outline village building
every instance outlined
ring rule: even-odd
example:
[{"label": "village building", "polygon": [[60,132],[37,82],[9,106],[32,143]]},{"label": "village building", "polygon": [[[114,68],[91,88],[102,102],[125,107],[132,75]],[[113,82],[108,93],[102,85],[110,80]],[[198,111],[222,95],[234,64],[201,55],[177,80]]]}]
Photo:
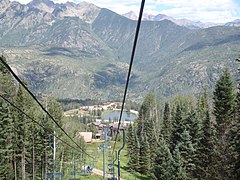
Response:
[{"label": "village building", "polygon": [[79,135],[83,137],[84,141],[84,142],[89,143],[93,142],[92,141],[92,134],[94,133],[90,132],[79,132]]}]

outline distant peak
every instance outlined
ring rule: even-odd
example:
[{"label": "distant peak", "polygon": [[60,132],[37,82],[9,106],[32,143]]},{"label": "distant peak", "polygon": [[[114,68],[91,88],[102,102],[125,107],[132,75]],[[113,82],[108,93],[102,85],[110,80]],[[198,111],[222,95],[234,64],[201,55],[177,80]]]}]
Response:
[{"label": "distant peak", "polygon": [[43,3],[49,6],[53,6],[55,3],[53,1],[49,0],[33,0],[27,4],[36,5]]},{"label": "distant peak", "polygon": [[136,15],[133,11],[132,11],[130,11],[122,15],[129,15],[127,14]]},{"label": "distant peak", "polygon": [[33,0],[27,4],[28,6],[32,8],[33,7],[46,12],[51,13],[52,13],[52,12],[56,5],[53,1],[49,0]]},{"label": "distant peak", "polygon": [[129,11],[128,13],[135,14],[133,11]]},{"label": "distant peak", "polygon": [[124,14],[123,15],[123,16],[128,18],[132,20],[137,20],[138,18],[134,12],[132,11],[129,12]]},{"label": "distant peak", "polygon": [[225,26],[231,26],[240,27],[240,19],[236,19],[232,21],[225,24]]},{"label": "distant peak", "polygon": [[236,20],[232,21],[233,22],[240,22],[240,19],[234,19]]},{"label": "distant peak", "polygon": [[0,4],[6,4],[11,2],[8,0],[0,0]]},{"label": "distant peak", "polygon": [[96,6],[97,7],[95,4],[84,1],[83,1],[79,3],[79,5],[88,6]]}]

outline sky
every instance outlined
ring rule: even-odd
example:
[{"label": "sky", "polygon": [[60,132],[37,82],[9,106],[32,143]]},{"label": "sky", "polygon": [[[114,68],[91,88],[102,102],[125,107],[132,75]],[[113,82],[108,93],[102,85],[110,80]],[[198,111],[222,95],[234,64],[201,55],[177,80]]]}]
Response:
[{"label": "sky", "polygon": [[[240,19],[240,0],[146,0],[145,5],[144,13],[153,14],[153,15],[162,14],[168,15],[173,17],[177,19],[186,18],[195,21],[207,22],[222,23],[232,21],[236,19]],[[130,11],[134,11],[138,15],[140,7],[141,0],[84,0],[94,4],[102,8],[107,8],[111,10],[120,14],[126,13]],[[58,3],[63,3],[67,1],[71,1],[77,3],[81,2],[83,0],[52,0]],[[31,0],[16,0],[24,4],[28,3]]]}]

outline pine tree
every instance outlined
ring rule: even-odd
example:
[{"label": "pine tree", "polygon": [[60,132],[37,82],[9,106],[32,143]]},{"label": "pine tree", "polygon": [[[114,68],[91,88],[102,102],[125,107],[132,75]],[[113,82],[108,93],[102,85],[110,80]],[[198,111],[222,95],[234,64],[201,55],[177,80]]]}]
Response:
[{"label": "pine tree", "polygon": [[197,115],[195,111],[196,110],[191,110],[191,111],[188,115],[185,121],[186,123],[186,130],[188,131],[191,138],[192,144],[195,149],[197,149],[199,143],[201,138],[201,128],[200,121],[197,117]]},{"label": "pine tree", "polygon": [[157,151],[155,160],[154,173],[155,177],[159,180],[169,180],[173,178],[174,167],[174,163],[173,160],[172,155],[168,146],[162,138],[159,142],[158,148]]},{"label": "pine tree", "polygon": [[138,135],[140,138],[140,135],[144,132],[149,140],[150,148],[152,148],[156,147],[157,139],[157,131],[156,126],[157,122],[156,121],[157,117],[156,110],[157,108],[156,99],[155,95],[151,94],[148,94],[144,99],[139,115],[139,119],[141,119],[140,124],[139,122],[140,127],[138,131]]},{"label": "pine tree", "polygon": [[[42,175],[44,175],[47,171],[52,172],[53,170],[53,156],[51,148],[51,146],[53,146],[54,135],[61,137],[61,135],[62,135],[60,130],[56,125],[50,118],[48,115],[44,114],[44,115],[41,121],[42,125],[46,128],[44,129],[41,128],[42,146],[42,165],[43,163],[42,170]],[[53,117],[60,126],[62,126],[62,109],[59,103],[52,97],[49,97],[43,100],[43,104],[45,104],[46,108],[51,116]],[[57,147],[56,146],[58,152],[58,145]],[[58,144],[57,140],[56,143],[57,144]]]},{"label": "pine tree", "polygon": [[133,137],[134,137],[132,124],[130,124],[127,129],[127,133],[126,137],[127,145],[128,154],[131,154],[132,149],[134,141]]},{"label": "pine tree", "polygon": [[[29,175],[29,179],[33,180],[37,179],[41,179],[41,169],[42,163],[41,165],[42,147],[41,142],[42,142],[40,134],[41,127],[37,124],[35,122],[31,121],[29,124],[28,135],[26,139],[27,143],[28,154],[27,155],[27,161],[26,170]],[[31,105],[31,106],[29,110],[28,115],[33,118],[36,122],[40,123],[40,120],[42,116],[42,114],[39,110],[38,106],[32,102]]]},{"label": "pine tree", "polygon": [[173,174],[173,178],[171,179],[176,180],[186,180],[187,178],[186,171],[183,164],[183,160],[180,153],[178,145],[176,145],[174,150],[173,153],[174,166],[172,167],[174,167]]},{"label": "pine tree", "polygon": [[[4,95],[4,97],[10,100],[12,100],[12,99],[15,95],[16,89],[14,85],[14,81],[10,73],[2,63],[0,60],[0,91],[1,95]],[[1,59],[5,62],[6,62],[6,58],[2,56],[0,56]]]},{"label": "pine tree", "polygon": [[140,156],[140,143],[136,133],[136,131],[134,131],[134,135],[135,141],[134,146],[133,150],[134,148],[134,153],[132,155],[132,160],[134,167],[134,168],[138,173],[140,170],[140,166],[139,162]]},{"label": "pine tree", "polygon": [[228,70],[225,70],[223,74],[220,77],[216,84],[216,86],[214,92],[214,114],[216,118],[217,136],[218,145],[217,143],[218,157],[218,171],[221,178],[225,180],[232,179],[232,176],[234,173],[233,163],[234,164],[232,157],[233,157],[232,150],[229,146],[231,140],[229,140],[230,134],[230,129],[233,122],[233,116],[235,109],[235,100],[236,94],[235,96],[234,88],[231,76]]},{"label": "pine tree", "polygon": [[235,100],[236,94],[235,96],[234,88],[231,76],[227,69],[225,70],[223,74],[219,79],[216,84],[215,90],[214,93],[214,115],[216,116],[217,128],[219,137],[220,136],[224,135],[224,134],[228,127],[227,125],[231,122],[232,118],[235,108]]},{"label": "pine tree", "polygon": [[12,179],[14,174],[13,173],[12,174],[13,170],[11,163],[12,145],[11,147],[12,141],[12,133],[13,129],[12,125],[13,121],[12,117],[9,115],[11,114],[9,108],[7,104],[3,102],[4,101],[0,99],[0,179]]},{"label": "pine tree", "polygon": [[233,139],[232,143],[235,153],[235,158],[234,156],[235,162],[235,169],[234,167],[236,174],[235,172],[236,177],[240,177],[240,77],[240,57],[237,59],[236,59],[238,63],[238,80],[237,78],[238,84],[238,88],[236,102],[236,109],[234,117],[233,132],[232,139]]},{"label": "pine tree", "polygon": [[140,147],[145,147],[143,135],[144,133],[148,141],[149,147],[151,149],[150,154],[151,169],[153,169],[155,156],[156,146],[157,148],[158,135],[157,124],[159,124],[157,118],[158,120],[157,113],[157,106],[156,99],[155,95],[151,94],[150,94],[145,97],[139,113],[139,117],[137,121],[136,122],[137,132],[137,136],[139,140]]},{"label": "pine tree", "polygon": [[[13,160],[14,162],[13,154],[13,150],[12,150],[15,143],[13,140],[13,131],[14,133],[13,123],[14,119],[13,114],[13,110],[4,100],[0,98],[0,179],[11,179],[14,177],[14,173]],[[15,88],[13,79],[11,75],[4,65],[0,61],[0,94],[10,101],[13,101],[15,94]],[[2,56],[0,56],[1,60],[2,60],[6,62],[6,59]]]},{"label": "pine tree", "polygon": [[172,130],[172,124],[170,116],[170,108],[168,103],[165,103],[163,115],[163,125],[161,130],[161,134],[165,140],[167,144],[169,144],[171,136]]},{"label": "pine tree", "polygon": [[134,132],[132,125],[131,123],[128,128],[127,137],[127,147],[129,159],[128,165],[131,167],[134,166],[133,161],[132,163],[132,159],[134,155],[135,148],[134,150],[135,147],[133,146],[135,145]]},{"label": "pine tree", "polygon": [[181,136],[186,128],[185,125],[184,120],[183,122],[182,111],[180,105],[177,105],[175,115],[174,113],[173,120],[173,129],[171,137],[170,146],[170,150],[172,151],[174,150],[176,145],[180,142],[182,141],[182,137]]},{"label": "pine tree", "polygon": [[236,177],[240,177],[240,83],[238,88],[237,103],[237,111],[235,116],[236,122],[235,127],[236,129],[234,135],[235,135],[234,137],[234,141],[233,141],[236,154],[235,161],[236,159],[235,167]]},{"label": "pine tree", "polygon": [[209,111],[208,92],[206,87],[203,94],[203,96],[202,94],[198,100],[197,105],[197,116],[199,119],[200,123],[200,125],[205,118],[207,110],[208,111]]},{"label": "pine tree", "polygon": [[[16,129],[15,139],[17,146],[15,150],[17,158],[16,158],[18,162],[17,163],[18,167],[21,167],[21,169],[18,169],[19,173],[19,177],[21,177],[21,179],[26,179],[27,177],[26,169],[27,163],[27,154],[29,153],[27,147],[28,143],[27,139],[28,139],[29,128],[30,122],[28,118],[23,114],[21,112],[17,111],[14,123],[15,131]],[[31,113],[30,112],[31,106],[32,106],[30,98],[26,93],[21,86],[18,89],[16,101],[16,104],[21,110],[27,114]]]},{"label": "pine tree", "polygon": [[178,145],[179,149],[183,162],[183,167],[185,168],[188,179],[192,179],[193,177],[193,173],[195,169],[195,163],[194,165],[195,155],[195,149],[193,147],[191,140],[191,136],[190,136],[188,131],[187,130],[183,130],[185,131],[181,134],[181,140]]},{"label": "pine tree", "polygon": [[151,154],[149,145],[148,140],[146,135],[145,133],[142,137],[141,135],[140,146],[140,155],[139,159],[140,173],[144,174],[149,176],[150,175],[151,167]]},{"label": "pine tree", "polygon": [[196,173],[196,177],[198,178],[207,179],[214,179],[214,178],[218,172],[215,171],[216,150],[215,147],[216,143],[216,139],[215,135],[216,131],[215,127],[210,117],[209,111],[206,111],[205,116],[205,118],[203,122],[202,133],[202,137],[200,143],[198,157]]},{"label": "pine tree", "polygon": [[140,152],[140,144],[137,136],[136,131],[133,127],[132,129],[132,135],[131,140],[132,138],[131,142],[128,142],[131,144],[129,148],[128,146],[129,157],[129,161],[128,164],[130,169],[134,171],[139,172],[140,170],[139,160]]},{"label": "pine tree", "polygon": [[195,174],[198,172],[197,167],[197,163],[199,160],[200,140],[201,142],[202,137],[202,133],[200,121],[195,110],[192,109],[190,113],[188,115],[185,121],[186,123],[186,129],[189,133],[190,138],[192,146],[192,147],[194,150],[194,151],[191,158],[192,158],[192,164],[194,164],[194,170],[192,170],[192,177],[195,177]]}]

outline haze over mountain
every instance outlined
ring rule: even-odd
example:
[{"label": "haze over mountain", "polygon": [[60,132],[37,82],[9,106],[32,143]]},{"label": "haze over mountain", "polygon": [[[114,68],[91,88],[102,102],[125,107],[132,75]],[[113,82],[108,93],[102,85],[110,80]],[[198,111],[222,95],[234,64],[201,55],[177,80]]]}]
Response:
[{"label": "haze over mountain", "polygon": [[240,26],[240,19],[237,19],[231,22],[226,23],[225,26],[233,26],[237,27]]},{"label": "haze over mountain", "polygon": [[[148,14],[144,13],[146,14],[143,14],[143,20],[148,21],[158,21],[167,20],[171,21],[176,24],[180,26],[183,26],[191,29],[204,28],[208,28],[210,27],[224,25],[224,24],[222,24],[211,22],[203,23],[199,21],[197,22],[195,22],[185,18],[186,19],[176,19],[172,17],[162,14],[154,15]],[[122,15],[132,20],[137,20],[138,18],[138,16],[132,11],[129,12]],[[240,26],[239,19],[235,20],[234,21],[225,23],[225,25],[226,26]]]},{"label": "haze over mountain", "polygon": [[[48,0],[34,0],[26,5],[6,0],[0,0],[0,49],[20,76],[28,80],[32,89],[36,92],[42,92],[55,95],[60,98],[89,98],[116,99],[121,98],[126,78],[127,69],[132,47],[136,25],[137,22],[106,9],[85,2],[77,4],[68,2],[64,4],[58,4]],[[170,96],[177,93],[184,94],[201,91],[207,85],[211,88],[224,68],[229,67],[235,75],[234,60],[238,57],[240,50],[240,28],[230,25],[207,28],[199,27],[200,21],[197,29],[187,20],[175,20],[165,15],[150,16],[145,14],[140,33],[131,80],[129,95],[134,99],[141,99],[147,92],[155,92],[160,96]],[[128,17],[137,18],[131,12]]]}]

